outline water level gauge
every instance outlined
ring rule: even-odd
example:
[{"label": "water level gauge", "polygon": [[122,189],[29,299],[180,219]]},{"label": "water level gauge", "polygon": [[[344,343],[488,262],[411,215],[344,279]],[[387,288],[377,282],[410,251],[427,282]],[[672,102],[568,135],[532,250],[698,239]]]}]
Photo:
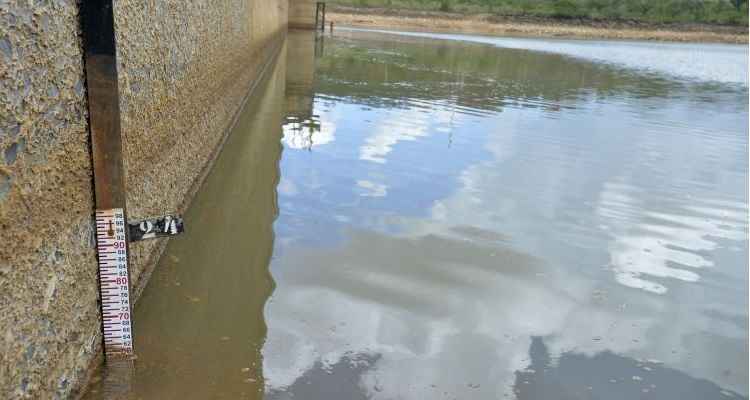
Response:
[{"label": "water level gauge", "polygon": [[124,209],[117,208],[108,210],[97,210],[96,215],[97,249],[98,254],[104,345],[105,356],[109,360],[113,359],[130,358],[133,354],[133,348],[131,318],[131,305],[127,259],[126,228]]}]

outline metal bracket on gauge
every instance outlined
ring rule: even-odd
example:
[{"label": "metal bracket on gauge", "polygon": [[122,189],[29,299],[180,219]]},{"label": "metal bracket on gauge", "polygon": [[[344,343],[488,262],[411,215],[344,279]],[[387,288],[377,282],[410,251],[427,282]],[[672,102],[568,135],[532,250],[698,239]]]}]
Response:
[{"label": "metal bracket on gauge", "polygon": [[184,232],[183,219],[178,215],[166,215],[162,217],[152,218],[129,223],[129,241],[134,242],[147,239],[175,236]]}]

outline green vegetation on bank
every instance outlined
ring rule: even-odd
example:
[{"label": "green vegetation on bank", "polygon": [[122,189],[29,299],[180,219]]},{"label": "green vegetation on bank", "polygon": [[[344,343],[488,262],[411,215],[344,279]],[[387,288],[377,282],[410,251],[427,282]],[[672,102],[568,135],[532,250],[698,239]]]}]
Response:
[{"label": "green vegetation on bank", "polygon": [[637,21],[653,23],[701,23],[743,25],[748,25],[748,0],[328,0],[332,4],[345,6],[393,8],[432,11],[446,11],[476,13],[491,13],[501,15],[519,15],[535,17],[568,18],[584,18],[596,20]]}]

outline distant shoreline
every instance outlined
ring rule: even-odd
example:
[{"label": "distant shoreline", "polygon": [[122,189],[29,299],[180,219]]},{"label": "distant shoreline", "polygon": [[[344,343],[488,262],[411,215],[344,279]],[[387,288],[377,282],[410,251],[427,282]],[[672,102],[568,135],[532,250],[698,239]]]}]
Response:
[{"label": "distant shoreline", "polygon": [[621,21],[601,21],[582,19],[567,20],[550,18],[515,16],[502,16],[487,14],[469,14],[427,11],[335,6],[328,9],[327,22],[333,21],[334,25],[367,28],[394,28],[408,30],[459,33],[487,34],[501,36],[546,37],[590,39],[640,40],[661,41],[744,44],[748,44],[748,27],[704,24],[656,24]]}]

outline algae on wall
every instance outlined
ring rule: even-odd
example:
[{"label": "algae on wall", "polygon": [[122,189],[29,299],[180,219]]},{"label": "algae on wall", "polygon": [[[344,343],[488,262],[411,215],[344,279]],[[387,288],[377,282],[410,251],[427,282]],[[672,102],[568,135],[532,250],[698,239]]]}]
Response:
[{"label": "algae on wall", "polygon": [[[66,398],[79,384],[100,346],[93,226],[92,179],[77,2],[65,0],[39,4],[21,0],[0,1],[0,398]],[[115,2],[120,99],[129,213],[132,219],[182,210],[258,74],[287,28],[287,0],[234,0],[222,2],[121,0]],[[133,278],[137,281],[158,256],[164,242],[158,240],[131,245]]]}]

